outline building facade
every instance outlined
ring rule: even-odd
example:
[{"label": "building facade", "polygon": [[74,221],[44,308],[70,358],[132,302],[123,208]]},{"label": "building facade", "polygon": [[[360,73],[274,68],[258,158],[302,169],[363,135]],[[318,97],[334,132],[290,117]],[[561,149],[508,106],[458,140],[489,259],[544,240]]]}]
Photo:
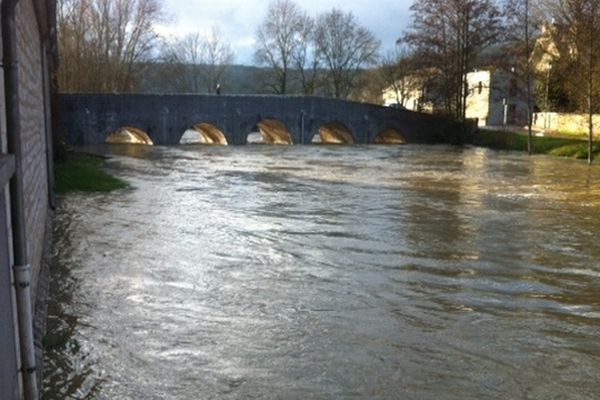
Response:
[{"label": "building facade", "polygon": [[44,302],[37,295],[44,284],[40,279],[43,263],[43,256],[49,219],[52,183],[52,161],[50,97],[50,66],[55,63],[55,0],[1,0],[3,73],[0,77],[0,88],[3,94],[0,99],[0,183],[3,189],[0,198],[0,311],[0,346],[2,353],[0,360],[0,399],[39,398],[39,350],[36,363],[32,339],[40,343],[41,338],[33,333],[34,306],[38,300]]},{"label": "building facade", "polygon": [[526,89],[524,84],[514,72],[491,68],[472,72],[467,75],[468,92],[466,110],[466,118],[478,120],[478,126],[523,126],[527,125],[528,110]]},{"label": "building facade", "polygon": [[[466,118],[478,120],[478,126],[522,125],[526,125],[528,112],[526,91],[523,83],[519,81],[517,74],[498,68],[488,68],[467,73],[468,95],[466,101]],[[397,82],[383,91],[383,101],[386,106],[403,108],[414,111],[432,113],[437,110],[441,112],[442,106],[434,103],[432,93],[427,93],[425,80],[416,75],[407,77],[403,82]]]},{"label": "building facade", "polygon": [[418,77],[414,76],[408,76],[392,85],[384,89],[382,94],[384,106],[401,108],[413,111],[420,111],[424,105],[423,103],[424,95],[424,89]]}]

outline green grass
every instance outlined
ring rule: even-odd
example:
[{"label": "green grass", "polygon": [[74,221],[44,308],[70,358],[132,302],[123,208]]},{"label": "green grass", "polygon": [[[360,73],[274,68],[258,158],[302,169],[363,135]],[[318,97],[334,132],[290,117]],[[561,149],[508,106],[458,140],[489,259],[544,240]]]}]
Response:
[{"label": "green grass", "polygon": [[95,156],[78,153],[71,153],[65,161],[60,162],[55,164],[56,192],[62,194],[73,192],[107,192],[128,187],[127,183],[122,180],[108,174],[103,169],[103,159]]},{"label": "green grass", "polygon": [[42,339],[42,343],[44,350],[49,351],[61,351],[66,349],[70,339],[69,335],[63,332],[58,333],[48,332]]},{"label": "green grass", "polygon": [[587,137],[587,132],[582,131],[562,130],[552,130],[550,131],[546,131],[547,136],[556,136],[561,137],[578,139],[585,140]]},{"label": "green grass", "polygon": [[[552,150],[548,153],[555,156],[564,157],[568,157],[580,159],[587,159],[588,155],[588,143],[580,143],[578,144],[572,144],[556,148]],[[600,154],[600,144],[594,144],[592,147],[592,152],[593,158],[597,158]]]},{"label": "green grass", "polygon": [[[587,158],[587,141],[576,139],[549,137],[540,137],[534,136],[532,139],[533,154],[546,154],[563,157],[583,158]],[[528,138],[526,134],[519,134],[508,131],[504,131],[478,130],[473,139],[472,144],[497,150],[526,151]],[[600,155],[600,144],[594,144],[593,153],[596,157]]]}]

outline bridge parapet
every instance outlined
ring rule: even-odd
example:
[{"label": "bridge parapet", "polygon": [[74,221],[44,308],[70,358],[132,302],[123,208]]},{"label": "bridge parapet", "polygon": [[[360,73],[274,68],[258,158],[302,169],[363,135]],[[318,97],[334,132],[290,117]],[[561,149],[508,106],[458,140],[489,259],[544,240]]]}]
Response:
[{"label": "bridge parapet", "polygon": [[375,143],[378,134],[387,129],[393,129],[401,133],[408,143],[427,143],[447,141],[460,130],[460,125],[443,117],[392,108],[328,98],[305,96],[221,95],[101,94],[88,93],[84,94],[59,94],[60,129],[70,144],[79,145],[102,144],[109,134],[124,126],[131,126],[145,131],[156,145],[178,145],[184,132],[191,127],[200,123],[212,124],[223,132],[229,144],[237,145],[246,144],[248,133],[258,132],[258,123],[265,119],[280,121],[288,129],[294,144],[309,144],[322,126],[334,122],[342,124],[348,128],[357,144]]}]

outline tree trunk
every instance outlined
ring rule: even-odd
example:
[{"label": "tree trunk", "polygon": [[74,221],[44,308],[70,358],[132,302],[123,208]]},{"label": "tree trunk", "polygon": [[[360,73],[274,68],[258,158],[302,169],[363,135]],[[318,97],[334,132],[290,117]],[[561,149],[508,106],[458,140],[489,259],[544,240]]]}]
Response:
[{"label": "tree trunk", "polygon": [[532,144],[532,104],[531,81],[530,43],[529,24],[529,0],[525,0],[525,31],[526,63],[526,70],[527,110],[528,116],[527,114],[528,133],[527,150],[529,155],[532,155],[533,151]]},{"label": "tree trunk", "polygon": [[593,160],[592,152],[593,148],[593,126],[594,98],[594,55],[594,19],[596,12],[596,8],[594,7],[590,14],[589,27],[589,64],[588,87],[588,100],[589,122],[588,151],[588,164],[591,165]]},{"label": "tree trunk", "polygon": [[592,108],[590,105],[589,120],[589,127],[588,148],[588,164],[592,165],[593,158],[592,154],[593,148],[593,113]]}]

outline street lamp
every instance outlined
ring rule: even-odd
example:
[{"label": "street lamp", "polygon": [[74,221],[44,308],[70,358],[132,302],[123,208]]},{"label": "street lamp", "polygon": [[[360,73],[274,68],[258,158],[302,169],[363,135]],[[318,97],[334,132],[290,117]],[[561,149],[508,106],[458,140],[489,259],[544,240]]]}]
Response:
[{"label": "street lamp", "polygon": [[544,129],[549,129],[550,127],[550,120],[549,122],[550,116],[549,117],[550,108],[550,103],[549,99],[550,91],[550,79],[551,75],[552,63],[548,62],[547,74],[546,79],[546,95],[545,102],[544,125]]},{"label": "street lamp", "polygon": [[550,61],[548,64],[546,80],[546,97],[545,101],[546,105],[545,107],[547,112],[551,111],[550,110],[549,96],[550,94],[550,80],[551,74],[552,64]]}]

